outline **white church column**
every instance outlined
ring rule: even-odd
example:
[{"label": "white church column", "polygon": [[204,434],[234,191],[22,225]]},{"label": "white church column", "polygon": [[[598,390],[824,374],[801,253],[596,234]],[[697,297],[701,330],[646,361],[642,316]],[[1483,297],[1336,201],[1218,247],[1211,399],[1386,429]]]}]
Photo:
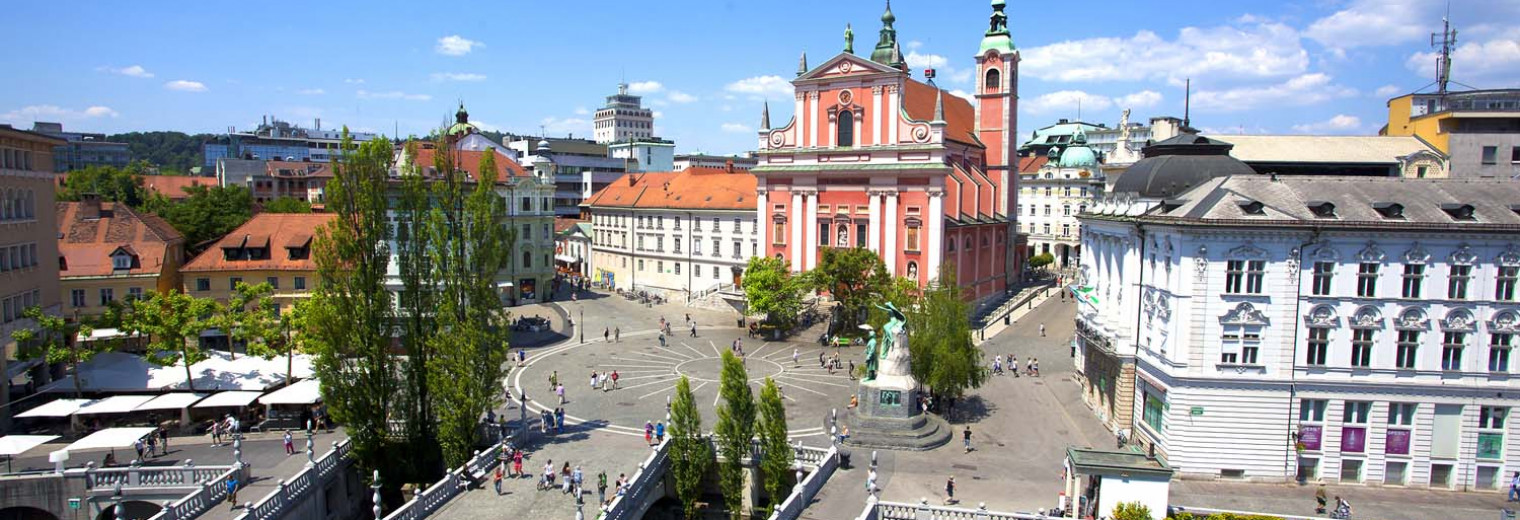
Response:
[{"label": "white church column", "polygon": [[808,145],[814,147],[819,146],[820,140],[817,135],[818,123],[818,106],[819,92],[811,92],[807,93],[808,99],[807,107],[808,131]]},{"label": "white church column", "polygon": [[802,259],[803,244],[803,229],[807,224],[804,219],[802,193],[793,188],[791,192],[792,198],[790,211],[791,235],[791,262],[793,270],[798,271],[805,270]]},{"label": "white church column", "polygon": [[887,87],[887,109],[885,115],[889,131],[888,139],[890,144],[894,144],[898,143],[898,116],[900,104],[900,93],[897,86],[893,85]]},{"label": "white church column", "polygon": [[929,192],[929,206],[924,222],[927,227],[928,237],[927,255],[928,261],[928,276],[930,280],[937,279],[939,275],[940,263],[944,256],[943,237],[945,222],[943,203],[944,194],[942,190],[934,190]]},{"label": "white church column", "polygon": [[769,245],[767,237],[770,232],[769,223],[766,217],[768,210],[768,192],[763,189],[757,191],[756,209],[755,232],[759,245],[760,256],[770,256],[765,253]]},{"label": "white church column", "polygon": [[802,123],[806,105],[805,101],[806,93],[804,92],[795,93],[795,106],[794,117],[797,122],[795,136],[795,145],[800,148],[806,146],[806,140],[809,136],[807,133],[807,129]]},{"label": "white church column", "polygon": [[871,87],[872,97],[872,114],[871,118],[872,122],[872,145],[882,145],[882,123],[886,120],[882,111],[882,87],[878,86]]},{"label": "white church column", "polygon": [[898,255],[897,236],[899,231],[898,208],[898,195],[895,190],[886,194],[886,205],[883,215],[883,220],[880,227],[885,231],[885,245],[879,252],[884,257],[887,271],[894,276],[898,275],[897,264]]},{"label": "white church column", "polygon": [[[869,210],[868,215],[869,221],[868,225],[867,246],[869,250],[881,253],[880,244],[880,237],[882,225],[880,193],[868,189]],[[885,257],[884,252],[881,256]]]},{"label": "white church column", "polygon": [[806,269],[813,269],[817,264],[818,244],[820,240],[818,233],[819,228],[818,221],[818,194],[816,190],[807,196],[806,205],[807,215],[805,233],[807,237],[804,243],[806,254]]}]

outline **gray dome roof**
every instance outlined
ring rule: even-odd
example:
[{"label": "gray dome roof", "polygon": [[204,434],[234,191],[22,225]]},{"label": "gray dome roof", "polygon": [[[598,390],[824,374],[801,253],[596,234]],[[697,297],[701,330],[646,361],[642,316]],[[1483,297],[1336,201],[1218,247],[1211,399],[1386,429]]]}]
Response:
[{"label": "gray dome roof", "polygon": [[1132,193],[1142,198],[1163,199],[1171,198],[1212,178],[1234,175],[1256,174],[1252,168],[1229,155],[1231,144],[1192,134],[1183,134],[1143,148],[1144,158],[1130,166],[1115,182],[1113,193]]}]

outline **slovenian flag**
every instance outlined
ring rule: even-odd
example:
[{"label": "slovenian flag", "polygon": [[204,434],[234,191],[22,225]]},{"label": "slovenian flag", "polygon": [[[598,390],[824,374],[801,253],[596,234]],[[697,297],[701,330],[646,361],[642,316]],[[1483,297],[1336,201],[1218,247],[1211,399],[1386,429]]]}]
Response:
[{"label": "slovenian flag", "polygon": [[1070,290],[1077,301],[1085,303],[1094,306],[1098,305],[1095,288],[1088,286],[1069,286]]}]

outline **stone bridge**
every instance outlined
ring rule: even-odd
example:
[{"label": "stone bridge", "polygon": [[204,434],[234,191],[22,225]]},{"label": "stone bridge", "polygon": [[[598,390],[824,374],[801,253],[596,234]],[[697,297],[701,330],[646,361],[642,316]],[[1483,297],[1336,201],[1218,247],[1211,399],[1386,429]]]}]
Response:
[{"label": "stone bridge", "polygon": [[134,466],[115,468],[94,468],[93,464],[60,472],[41,472],[0,475],[0,520],[113,520],[119,503],[124,518],[136,520],[155,518],[162,520],[180,520],[196,517],[225,496],[226,480],[236,474],[241,482],[247,482],[251,475],[246,466],[195,466],[192,461],[180,466]]}]

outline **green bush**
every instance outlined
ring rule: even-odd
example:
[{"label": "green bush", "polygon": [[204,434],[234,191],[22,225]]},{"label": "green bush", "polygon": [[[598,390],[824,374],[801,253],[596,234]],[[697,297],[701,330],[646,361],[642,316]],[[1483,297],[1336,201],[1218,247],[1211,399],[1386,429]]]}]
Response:
[{"label": "green bush", "polygon": [[1030,268],[1038,269],[1049,265],[1054,262],[1054,256],[1050,253],[1043,253],[1029,258],[1028,263]]},{"label": "green bush", "polygon": [[1269,515],[1241,514],[1224,512],[1205,515],[1200,515],[1183,511],[1168,517],[1168,520],[1282,520],[1282,518]]},{"label": "green bush", "polygon": [[1115,507],[1112,516],[1113,520],[1151,520],[1151,513],[1148,507],[1138,502],[1120,502]]}]

